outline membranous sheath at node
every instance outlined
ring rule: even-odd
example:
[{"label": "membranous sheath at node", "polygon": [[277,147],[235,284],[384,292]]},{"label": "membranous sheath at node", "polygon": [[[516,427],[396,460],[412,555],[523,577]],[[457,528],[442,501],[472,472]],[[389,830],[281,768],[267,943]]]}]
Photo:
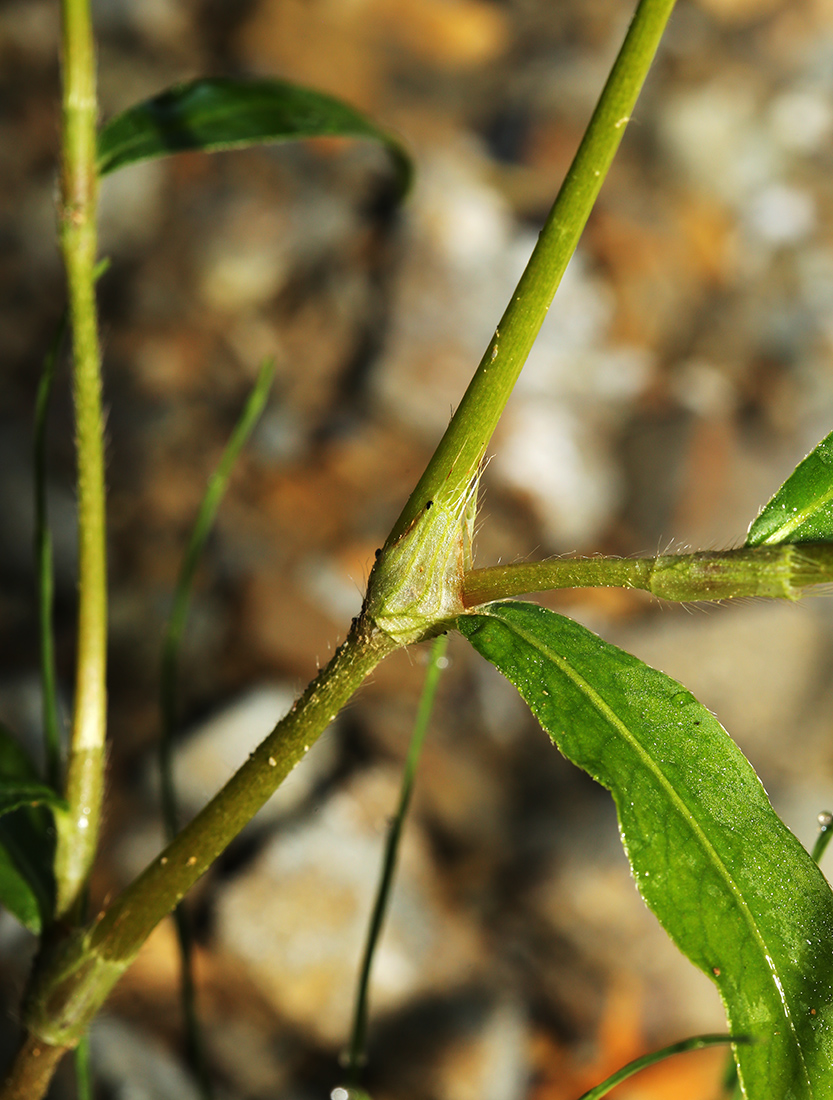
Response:
[{"label": "membranous sheath at node", "polygon": [[404,533],[381,551],[369,579],[365,614],[376,627],[401,644],[406,645],[439,633],[463,612],[462,584],[464,575],[471,565],[471,551],[479,475],[465,489],[442,499],[438,496],[425,502],[423,508]]}]

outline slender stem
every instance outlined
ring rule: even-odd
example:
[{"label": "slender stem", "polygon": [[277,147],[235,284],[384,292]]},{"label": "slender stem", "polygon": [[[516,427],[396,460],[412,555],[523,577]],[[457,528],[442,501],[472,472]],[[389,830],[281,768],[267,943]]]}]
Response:
[{"label": "slender stem", "polygon": [[400,841],[412,794],[416,771],[433,709],[448,642],[448,635],[444,634],[434,640],[431,651],[423,689],[404,767],[398,807],[388,829],[379,884],[370,922],[359,976],[352,1031],[347,1053],[347,1071],[350,1083],[356,1085],[366,1058],[365,1054],[368,1019],[368,999],[371,968],[377,944],[384,922],[393,885]]},{"label": "slender stem", "polygon": [[93,1100],[93,1089],[92,1072],[90,1056],[90,1047],[89,1032],[80,1040],[75,1050],[75,1071],[77,1100]]},{"label": "slender stem", "polygon": [[190,914],[182,901],[173,911],[173,915],[180,955],[180,999],[182,1007],[185,1035],[185,1050],[187,1062],[195,1076],[202,1100],[212,1100],[214,1093],[205,1046],[202,1026],[198,1011],[193,964],[193,935]]},{"label": "slender stem", "polygon": [[[326,669],[312,682],[291,711],[219,793],[125,892],[88,929],[78,929],[43,958],[26,1009],[32,1034],[54,1055],[75,1042],[154,926],[168,913],[258,810],[377,663],[402,643],[376,627],[370,608],[355,624]],[[79,663],[67,794],[73,814],[58,843],[59,911],[71,909],[91,862],[100,809],[104,734],[105,610],[104,487],[101,430],[99,359],[91,274],[95,250],[94,69],[87,0],[63,0],[65,25],[65,143],[62,218],[74,337],[76,418],[78,431],[80,564]],[[476,473],[497,420],[538,331],[615,152],[673,6],[673,0],[640,0],[635,16],[590,126],[518,287],[456,415],[385,544],[391,548],[436,501],[436,513],[454,515]],[[437,612],[438,624],[449,615]]]},{"label": "slender stem", "polygon": [[51,1045],[30,1034],[25,1040],[0,1089],[1,1100],[38,1100],[45,1095],[52,1077],[59,1063],[67,1051],[67,1047]]},{"label": "slender stem", "polygon": [[89,945],[105,960],[131,960],[150,932],[195,883],[279,786],[375,666],[398,645],[360,619],[356,623],[325,669],[313,680],[288,714],[209,803],[107,910],[93,930]]},{"label": "slender stem", "polygon": [[[183,560],[174,595],[172,611],[166,627],[163,645],[160,679],[160,708],[162,724],[159,751],[163,820],[167,839],[172,840],[178,830],[178,812],[173,770],[173,745],[176,726],[176,688],[179,652],[187,618],[197,567],[239,454],[263,411],[274,374],[274,363],[265,361],[218,465],[210,479]],[[211,1100],[213,1093],[204,1050],[197,1008],[192,959],[192,931],[188,913],[180,904],[173,912],[180,952],[181,970],[180,986],[188,1061],[197,1078],[203,1100]]]},{"label": "slender stem", "polygon": [[634,1060],[612,1075],[599,1085],[582,1094],[579,1100],[601,1100],[615,1087],[635,1074],[648,1067],[677,1054],[696,1050],[716,1045],[749,1042],[743,1037],[738,1038],[726,1035],[711,1035],[707,1034],[690,1038],[670,1045]]},{"label": "slender stem", "polygon": [[[154,927],[180,900],[268,799],[379,662],[396,648],[398,644],[361,617],[355,620],[346,639],[323,671],[313,680],[289,712],[220,791],[131,885],[86,929],[78,929],[43,958],[29,995],[25,1016],[30,1032],[44,1044],[64,1050],[76,1042]],[[0,1100],[8,1100],[7,1094],[0,1090]]]},{"label": "slender stem", "polygon": [[641,0],[579,148],[559,192],[530,259],[473,378],[435,452],[389,536],[387,544],[392,544],[415,522],[428,500],[444,502],[457,499],[476,474],[490,439],[536,337],[583,230],[623,134],[674,5],[674,0]]},{"label": "slender stem", "polygon": [[257,381],[229,440],[217,468],[210,478],[183,560],[176,586],[171,613],[164,634],[160,680],[160,706],[162,721],[159,756],[162,782],[162,809],[167,839],[171,840],[178,830],[176,796],[172,771],[172,747],[176,724],[176,683],[179,651],[188,613],[197,567],[227,487],[235,463],[264,408],[274,374],[274,363],[265,360],[260,370]]},{"label": "slender stem", "polygon": [[823,811],[818,814],[819,832],[811,854],[813,860],[819,864],[833,836],[833,815],[828,811]]},{"label": "slender stem", "polygon": [[67,314],[63,313],[45,359],[36,399],[34,453],[35,522],[35,549],[38,607],[44,748],[47,781],[58,790],[61,767],[60,721],[58,712],[52,615],[54,587],[52,544],[47,515],[47,434],[48,412],[54,381],[57,361],[67,329]]},{"label": "slender stem", "polygon": [[807,543],[689,554],[627,559],[606,557],[562,558],[542,562],[522,563],[471,570],[463,577],[463,602],[467,608],[525,593],[564,588],[593,587],[620,587],[641,589],[667,600],[689,602],[745,597],[798,599],[808,586],[833,583],[833,544]]},{"label": "slender stem", "polygon": [[97,844],[103,788],[106,721],[106,631],[107,627],[104,469],[100,361],[94,286],[95,281],[97,176],[95,168],[97,107],[94,45],[88,0],[63,0],[63,158],[61,184],[61,240],[67,274],[73,341],[73,374],[78,464],[79,589],[77,668],[73,719],[65,792],[70,811],[59,820],[56,858],[57,916],[64,916],[72,910],[88,876]]}]

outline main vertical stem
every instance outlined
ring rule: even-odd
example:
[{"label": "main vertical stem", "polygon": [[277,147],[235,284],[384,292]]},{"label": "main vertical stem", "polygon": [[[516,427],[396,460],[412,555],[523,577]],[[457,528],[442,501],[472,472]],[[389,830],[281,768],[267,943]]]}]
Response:
[{"label": "main vertical stem", "polygon": [[390,546],[412,527],[428,501],[447,503],[459,497],[475,477],[494,430],[542,324],[569,261],[572,256],[617,149],[673,8],[676,0],[639,0],[634,17],[575,157],[553,205],[529,261],[480,364],[432,458],[387,539]]},{"label": "main vertical stem", "polygon": [[106,703],[106,632],[107,622],[104,470],[100,362],[95,293],[97,175],[95,167],[97,105],[95,59],[89,0],[62,0],[63,30],[63,154],[60,209],[61,244],[67,273],[70,315],[73,337],[73,372],[78,472],[79,594],[77,668],[73,720],[65,792],[70,811],[59,820],[56,862],[57,916],[64,917],[75,907],[87,881],[97,842],[103,786]]}]

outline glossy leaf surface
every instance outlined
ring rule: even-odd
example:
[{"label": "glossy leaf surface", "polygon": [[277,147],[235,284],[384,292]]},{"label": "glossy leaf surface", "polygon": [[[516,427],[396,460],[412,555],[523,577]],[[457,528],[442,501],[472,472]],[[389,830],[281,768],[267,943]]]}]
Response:
[{"label": "glossy leaf surface", "polygon": [[833,433],[831,433],[801,462],[764,507],[751,525],[746,542],[746,546],[772,545],[787,542],[833,541]]},{"label": "glossy leaf surface", "polygon": [[0,815],[0,890],[0,903],[31,931],[40,932],[44,919],[52,910],[54,895],[53,863],[54,855],[54,832],[51,815],[43,806],[32,806],[31,802],[48,802],[57,808],[63,804],[54,791],[38,781],[36,770],[25,752],[11,733],[0,725]]},{"label": "glossy leaf surface", "polygon": [[128,109],[109,121],[99,133],[97,167],[102,176],[133,163],[186,151],[219,151],[266,143],[329,136],[368,138],[385,144],[394,159],[401,194],[407,190],[411,176],[411,162],[399,143],[355,109],[327,94],[272,79],[246,80],[215,78],[201,79],[173,87]]},{"label": "glossy leaf surface", "polygon": [[725,1004],[732,1034],[752,1041],[734,1049],[749,1100],[816,1100],[833,1095],[833,894],[812,859],[776,816],[753,769],[711,713],[681,685],[570,620],[530,603],[493,603],[478,614],[459,618],[458,629],[513,683],[563,754],[610,790],[616,802],[623,841],[640,892],[679,948],[716,983]]}]

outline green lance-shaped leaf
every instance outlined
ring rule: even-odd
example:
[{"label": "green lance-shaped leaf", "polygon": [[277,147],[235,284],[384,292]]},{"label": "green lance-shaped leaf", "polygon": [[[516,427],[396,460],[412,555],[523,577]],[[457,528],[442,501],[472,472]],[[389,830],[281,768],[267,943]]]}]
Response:
[{"label": "green lance-shaped leaf", "polygon": [[103,176],[129,164],[186,151],[219,151],[259,144],[328,136],[339,136],[370,139],[380,142],[392,153],[401,195],[409,188],[412,171],[410,159],[399,142],[352,107],[324,93],[274,79],[253,79],[211,78],[191,81],[174,87],[136,105],[110,120],[98,134],[97,170]]},{"label": "green lance-shaped leaf", "polygon": [[833,541],[833,432],[824,439],[805,457],[761,511],[750,527],[746,543],[750,547],[783,543]]},{"label": "green lance-shaped leaf", "polygon": [[677,946],[715,982],[723,999],[732,1034],[751,1041],[734,1049],[746,1095],[751,1100],[819,1100],[833,1095],[833,894],[810,856],[776,816],[753,769],[711,713],[681,685],[566,618],[530,603],[496,603],[457,621],[458,628],[516,687],[563,754],[610,790],[616,802],[623,841],[638,888]]},{"label": "green lance-shaped leaf", "polygon": [[35,767],[20,744],[9,731],[0,724],[0,848],[0,904],[7,908],[28,930],[38,933],[51,915],[55,888],[52,868],[54,856],[54,827],[48,807],[59,812],[65,805],[53,789],[40,782]]}]

